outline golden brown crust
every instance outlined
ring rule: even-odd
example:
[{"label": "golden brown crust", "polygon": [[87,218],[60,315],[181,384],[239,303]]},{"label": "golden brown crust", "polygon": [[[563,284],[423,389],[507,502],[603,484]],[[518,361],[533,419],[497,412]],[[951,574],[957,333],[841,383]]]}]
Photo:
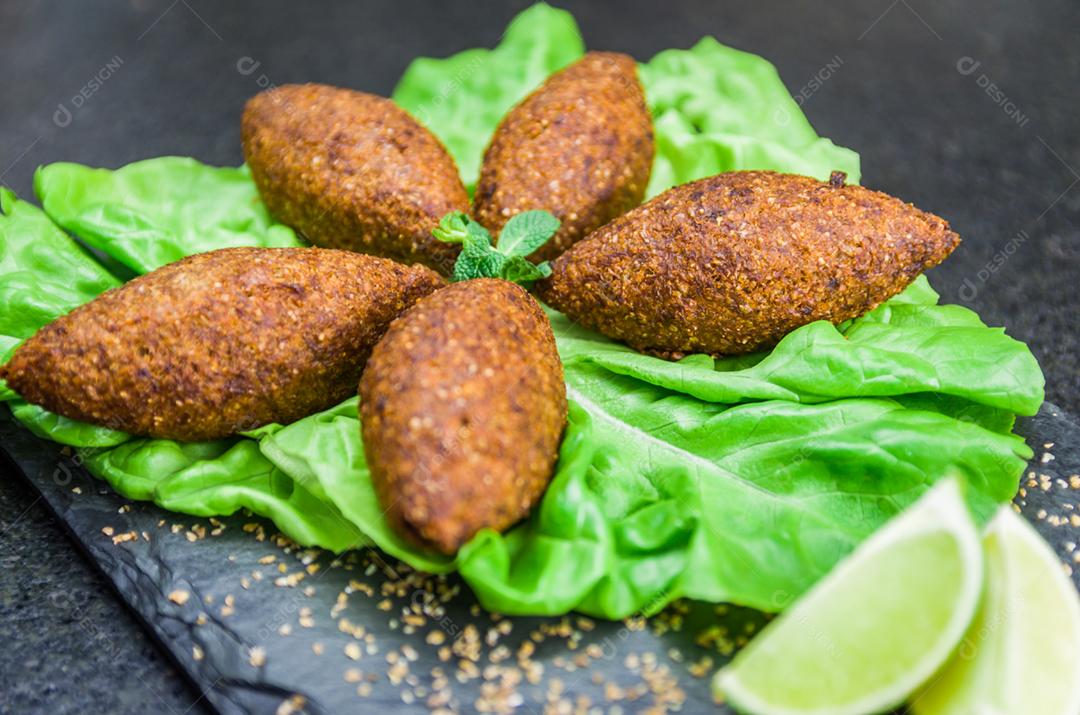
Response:
[{"label": "golden brown crust", "polygon": [[861,315],[899,292],[925,270],[940,263],[960,241],[942,219],[885,194],[861,187],[843,185],[842,176],[830,182],[766,171],[743,171],[722,174],[673,188],[595,232],[553,263],[553,276],[537,285],[542,299],[574,320],[640,350],[675,356],[686,353],[739,354],[769,347],[795,328],[822,319],[837,323]]},{"label": "golden brown crust", "polygon": [[353,393],[368,353],[397,315],[444,282],[424,266],[408,267],[383,259],[345,251],[311,248],[233,248],[195,255],[130,281],[50,323],[19,347],[1,373],[11,387],[27,400],[67,417],[136,434],[190,441],[212,440],[271,422],[287,423],[338,403]]},{"label": "golden brown crust", "polygon": [[539,209],[551,211],[563,222],[557,234],[531,257],[538,259],[553,258],[592,231],[642,202],[649,178],[654,152],[652,121],[632,58],[622,54],[593,52],[553,76],[503,118],[486,151],[474,199],[474,217],[495,234],[511,216],[526,210]]},{"label": "golden brown crust", "polygon": [[517,285],[497,279],[478,279],[454,284],[422,300],[395,321],[374,350],[360,382],[362,433],[366,456],[380,501],[392,523],[405,534],[419,538],[445,553],[453,553],[484,526],[502,531],[524,517],[542,494],[551,477],[567,412],[565,382],[550,324],[536,301]]},{"label": "golden brown crust", "polygon": [[409,263],[423,263],[449,276],[459,248],[434,239],[430,233],[442,216],[451,211],[468,211],[469,199],[452,158],[437,138],[405,111],[388,99],[365,93],[316,84],[281,86],[250,98],[242,114],[241,133],[245,159],[267,208],[277,219],[294,228],[315,245],[374,254]]}]

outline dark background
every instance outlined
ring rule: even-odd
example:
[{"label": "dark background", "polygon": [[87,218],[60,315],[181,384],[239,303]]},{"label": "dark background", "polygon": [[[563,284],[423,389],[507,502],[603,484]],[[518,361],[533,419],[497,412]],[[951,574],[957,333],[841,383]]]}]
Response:
[{"label": "dark background", "polygon": [[[663,48],[689,46],[705,34],[773,60],[792,93],[808,95],[802,106],[819,133],[862,154],[863,184],[897,195],[948,219],[965,242],[930,278],[946,301],[964,303],[1031,346],[1047,375],[1047,398],[1075,414],[1080,412],[1080,343],[1076,326],[1080,264],[1080,4],[1073,0],[934,2],[927,0],[852,0],[826,3],[679,1],[654,2],[558,2],[576,15],[589,48],[625,51],[644,61]],[[0,0],[0,181],[29,199],[35,166],[62,160],[109,167],[164,154],[190,155],[212,164],[239,164],[238,119],[244,100],[259,90],[255,78],[264,73],[274,84],[314,80],[388,95],[411,58],[495,44],[507,22],[527,2],[379,2],[326,5],[288,2],[215,3],[208,0],[136,0],[126,3],[72,3]],[[114,712],[199,712],[198,696],[175,674],[22,483],[6,476],[0,486],[0,712],[100,710]],[[110,61],[116,69],[85,101],[74,99]],[[817,90],[802,91],[830,62],[834,69]],[[261,62],[254,75],[236,70],[241,57]]]}]

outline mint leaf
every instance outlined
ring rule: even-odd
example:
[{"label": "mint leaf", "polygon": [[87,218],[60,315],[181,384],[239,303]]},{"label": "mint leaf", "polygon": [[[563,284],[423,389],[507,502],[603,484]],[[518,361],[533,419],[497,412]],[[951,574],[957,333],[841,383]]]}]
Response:
[{"label": "mint leaf", "polygon": [[498,250],[508,256],[528,256],[545,244],[557,231],[560,225],[560,220],[547,211],[533,210],[517,214],[510,218],[500,233],[498,241]]},{"label": "mint leaf", "polygon": [[532,263],[522,256],[512,256],[507,258],[501,270],[501,277],[506,280],[517,283],[525,283],[548,277],[551,273],[550,265],[546,262],[539,264]]},{"label": "mint leaf", "polygon": [[475,255],[468,255],[463,252],[458,258],[455,264],[452,276],[452,282],[459,282],[479,277],[483,274],[483,269],[480,257]]},{"label": "mint leaf", "polygon": [[442,217],[437,227],[432,230],[432,235],[437,239],[446,243],[459,244],[463,244],[469,236],[469,230],[468,225],[470,221],[466,214],[462,212],[451,212]]},{"label": "mint leaf", "polygon": [[456,282],[478,278],[499,278],[517,283],[526,283],[550,276],[551,270],[547,263],[536,265],[525,258],[546,242],[560,226],[559,220],[546,211],[527,211],[512,217],[504,227],[497,247],[492,245],[491,235],[484,227],[462,212],[452,212],[444,215],[431,234],[440,241],[463,245],[454,267],[452,279]]},{"label": "mint leaf", "polygon": [[473,246],[491,251],[493,247],[493,240],[489,232],[480,224],[468,218],[466,226],[467,232],[465,243],[466,247]]},{"label": "mint leaf", "polygon": [[438,226],[432,230],[432,234],[436,239],[448,243],[462,244],[465,251],[471,250],[485,252],[494,252],[491,235],[483,226],[474,221],[463,212],[452,212],[445,215],[440,221]]},{"label": "mint leaf", "polygon": [[490,246],[484,247],[477,244],[467,245],[460,255],[454,269],[453,278],[455,282],[487,277],[501,277],[503,265],[506,259],[503,255],[493,250]]}]

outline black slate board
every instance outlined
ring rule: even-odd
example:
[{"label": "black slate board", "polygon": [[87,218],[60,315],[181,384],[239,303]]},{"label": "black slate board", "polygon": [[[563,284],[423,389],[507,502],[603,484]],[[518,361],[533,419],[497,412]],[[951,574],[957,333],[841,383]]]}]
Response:
[{"label": "black slate board", "polygon": [[[149,504],[128,502],[82,470],[63,447],[30,435],[4,411],[0,416],[0,444],[17,469],[42,495],[50,510],[214,709],[222,713],[342,712],[380,708],[423,712],[444,707],[457,711],[536,712],[563,704],[566,712],[597,707],[635,713],[661,704],[671,710],[719,712],[711,700],[707,677],[736,645],[766,621],[765,616],[746,609],[680,601],[653,618],[612,623],[579,618],[503,618],[480,611],[467,587],[455,577],[437,578],[417,574],[369,549],[340,557],[287,544],[267,521],[239,515],[217,521],[169,513]],[[1021,420],[1017,428],[1036,452],[1015,502],[1071,568],[1073,583],[1080,584],[1080,425],[1048,403],[1035,418]]]}]

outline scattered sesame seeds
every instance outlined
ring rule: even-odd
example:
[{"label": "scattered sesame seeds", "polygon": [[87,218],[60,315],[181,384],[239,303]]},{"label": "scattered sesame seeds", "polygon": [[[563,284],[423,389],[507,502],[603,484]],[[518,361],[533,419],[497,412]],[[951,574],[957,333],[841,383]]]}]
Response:
[{"label": "scattered sesame seeds", "polygon": [[276,715],[291,715],[303,712],[306,705],[306,699],[302,696],[298,694],[294,694],[282,702],[276,710]]},{"label": "scattered sesame seeds", "polygon": [[191,594],[187,591],[178,589],[171,592],[168,595],[169,600],[178,605],[184,605],[189,599]]}]

